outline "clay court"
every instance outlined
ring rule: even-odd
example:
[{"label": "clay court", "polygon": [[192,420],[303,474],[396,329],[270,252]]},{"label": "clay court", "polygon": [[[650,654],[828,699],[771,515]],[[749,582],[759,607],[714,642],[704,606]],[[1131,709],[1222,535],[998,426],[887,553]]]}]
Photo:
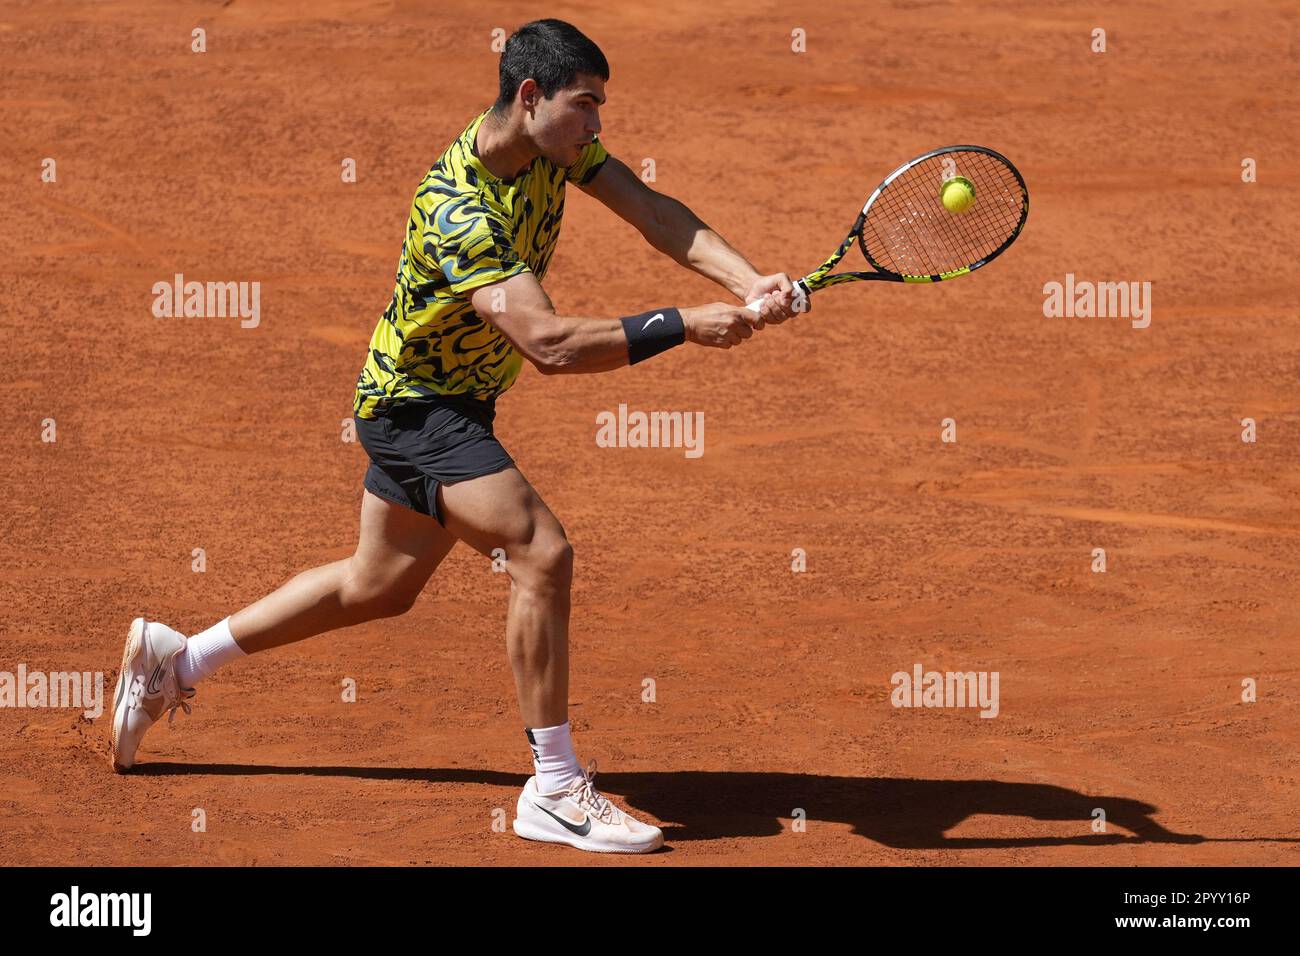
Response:
[{"label": "clay court", "polygon": [[[126,627],[139,615],[195,634],[307,568],[352,553],[366,453],[342,438],[368,339],[389,298],[412,193],[430,164],[496,92],[494,33],[543,15],[568,19],[599,43],[611,63],[601,142],[634,169],[653,158],[658,189],[682,200],[764,271],[804,275],[832,252],[871,188],[905,159],[946,143],[984,143],[1016,162],[1032,196],[1025,234],[986,270],[935,286],[851,283],[817,294],[812,310],[729,351],[686,349],[611,374],[543,377],[530,367],[498,403],[497,434],[563,524],[576,551],[570,716],[580,759],[599,761],[599,787],[665,831],[668,849],[642,858],[604,858],[518,839],[507,827],[530,766],[504,646],[508,578],[463,544],[452,552],[409,615],[327,634],[233,664],[200,686],[191,715],[151,731],[132,775],[110,772],[108,719],[69,709],[0,709],[0,864],[1297,865],[1299,827],[1300,335],[1296,330],[1297,10],[1290,2],[1106,5],[905,2],[818,7],[716,2],[613,6],[386,2],[176,2],[0,6],[0,297],[6,373],[0,573],[0,670],[101,671],[108,709]],[[544,285],[561,313],[611,316],[728,298],[726,291],[666,260],[599,203],[570,187],[563,235]],[[705,413],[704,450],[598,447],[596,415],[619,407]],[[892,707],[891,674],[927,670],[1000,674],[1000,712]],[[155,318],[151,286],[179,274],[196,281],[261,282],[261,318]],[[1151,319],[1044,317],[1045,284],[1078,280],[1151,283]],[[190,52],[194,28],[206,30],[207,53]]]}]

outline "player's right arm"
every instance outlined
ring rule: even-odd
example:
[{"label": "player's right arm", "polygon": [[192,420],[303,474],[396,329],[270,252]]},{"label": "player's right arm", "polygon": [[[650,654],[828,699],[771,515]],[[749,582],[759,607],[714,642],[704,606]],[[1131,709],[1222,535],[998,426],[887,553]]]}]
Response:
[{"label": "player's right arm", "polygon": [[[559,315],[533,272],[521,272],[503,281],[477,287],[469,296],[476,314],[493,324],[542,374],[591,373],[612,370],[630,363],[628,334],[621,318],[601,318]],[[763,326],[763,321],[747,309],[723,302],[679,309],[687,343],[726,349],[738,344]]]}]

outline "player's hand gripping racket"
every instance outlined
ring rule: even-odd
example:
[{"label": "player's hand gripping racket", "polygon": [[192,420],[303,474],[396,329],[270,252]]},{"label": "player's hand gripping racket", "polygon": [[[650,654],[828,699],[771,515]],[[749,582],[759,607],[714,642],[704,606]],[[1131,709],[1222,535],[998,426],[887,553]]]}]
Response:
[{"label": "player's hand gripping racket", "polygon": [[[1005,157],[990,149],[970,144],[939,148],[912,160],[892,172],[871,194],[838,250],[816,270],[795,282],[795,299],[831,285],[857,280],[885,280],[899,282],[936,282],[967,274],[990,262],[1010,246],[1022,229],[1028,215],[1028,193],[1021,174]],[[946,185],[958,176],[969,182],[951,187],[963,189],[973,185],[973,201],[960,212],[951,211],[942,198]],[[830,274],[856,240],[873,271]],[[949,198],[950,206],[959,207],[965,203],[961,196]],[[748,304],[749,309],[758,313],[762,298]]]}]

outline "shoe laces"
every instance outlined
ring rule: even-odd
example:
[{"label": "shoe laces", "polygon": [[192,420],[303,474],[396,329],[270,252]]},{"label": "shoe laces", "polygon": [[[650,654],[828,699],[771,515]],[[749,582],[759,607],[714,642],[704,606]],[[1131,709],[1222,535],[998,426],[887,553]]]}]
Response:
[{"label": "shoe laces", "polygon": [[182,687],[176,673],[176,660],[175,655],[168,663],[168,673],[164,681],[164,694],[170,696],[174,694],[174,702],[167,709],[169,726],[174,722],[175,712],[181,708],[188,717],[193,713],[187,700],[196,696],[196,690]]},{"label": "shoe laces", "polygon": [[[174,722],[175,711],[182,709],[187,716],[192,714],[192,709],[187,700],[197,695],[193,689],[186,690],[181,688],[177,683],[176,688],[177,698],[167,710],[169,726]],[[130,690],[130,701],[132,709],[138,709],[142,706],[146,685],[144,678],[138,674],[133,681]]]},{"label": "shoe laces", "polygon": [[[179,709],[183,709],[185,714],[188,716],[192,714],[192,710],[186,698],[182,697],[177,700],[168,710],[168,724],[173,724],[175,712]],[[191,692],[190,697],[194,696]]]},{"label": "shoe laces", "polygon": [[597,772],[595,759],[589,762],[588,768],[569,785],[568,793],[579,805],[604,823],[614,825],[620,824],[622,815],[608,798],[595,789],[593,782]]}]

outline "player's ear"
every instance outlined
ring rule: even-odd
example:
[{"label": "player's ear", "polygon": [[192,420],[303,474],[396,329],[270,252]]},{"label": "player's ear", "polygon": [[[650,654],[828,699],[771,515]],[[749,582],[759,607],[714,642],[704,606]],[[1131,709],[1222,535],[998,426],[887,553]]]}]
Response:
[{"label": "player's ear", "polygon": [[520,85],[519,92],[519,98],[525,110],[530,116],[534,115],[537,106],[543,98],[543,93],[536,80],[530,77],[523,80]]}]

